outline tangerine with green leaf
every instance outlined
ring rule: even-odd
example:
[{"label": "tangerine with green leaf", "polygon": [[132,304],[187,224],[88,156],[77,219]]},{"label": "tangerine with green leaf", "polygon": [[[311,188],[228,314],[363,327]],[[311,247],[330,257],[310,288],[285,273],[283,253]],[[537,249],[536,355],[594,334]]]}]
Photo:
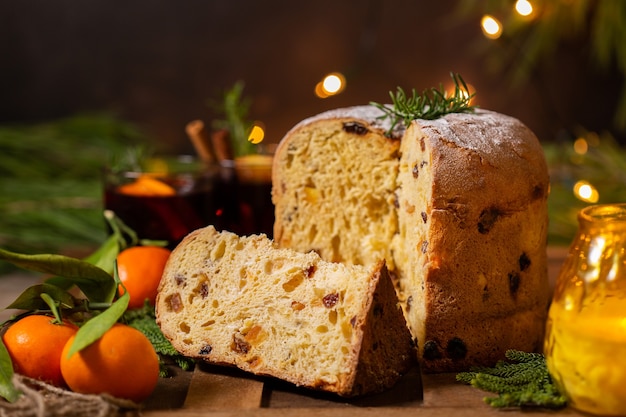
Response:
[{"label": "tangerine with green leaf", "polygon": [[60,367],[61,354],[68,340],[76,334],[78,327],[68,321],[58,323],[54,317],[37,314],[33,314],[20,319],[14,323],[7,329],[2,338],[12,361],[14,371],[25,376],[43,381],[62,388],[65,384]]},{"label": "tangerine with green leaf", "polygon": [[69,388],[75,392],[85,394],[102,394],[106,393],[115,397],[131,400],[138,403],[146,399],[153,391],[158,381],[159,373],[159,358],[148,338],[140,331],[128,325],[116,323],[100,338],[80,351],[68,356],[74,337],[67,341],[61,357],[61,371]]},{"label": "tangerine with green leaf", "polygon": [[[128,292],[130,297],[128,308],[131,309],[142,308],[146,299],[153,305],[156,297],[159,283],[166,263],[170,255],[171,251],[167,248],[155,246],[134,246],[124,250],[117,256],[117,265],[119,278]],[[124,288],[120,285],[120,294],[125,293]]]}]

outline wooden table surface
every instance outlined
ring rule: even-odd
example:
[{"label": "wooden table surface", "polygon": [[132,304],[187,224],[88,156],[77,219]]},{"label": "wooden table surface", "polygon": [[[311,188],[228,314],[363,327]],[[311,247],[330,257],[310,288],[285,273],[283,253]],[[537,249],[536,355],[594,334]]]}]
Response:
[{"label": "wooden table surface", "polygon": [[193,372],[185,373],[170,380],[162,380],[150,399],[146,403],[142,415],[153,417],[177,416],[181,417],[254,416],[296,416],[301,417],[316,416],[349,417],[440,416],[469,416],[504,415],[508,417],[527,416],[531,412],[532,416],[582,416],[585,415],[569,408],[559,410],[523,409],[498,410],[485,404],[482,398],[493,395],[455,381],[455,374],[419,375],[418,371],[409,374],[393,389],[377,396],[349,401],[327,394],[300,389],[279,381],[251,376],[235,370],[219,368],[200,367]]},{"label": "wooden table surface", "polygon": [[[198,365],[194,371],[185,372],[174,368],[175,375],[171,378],[161,379],[153,394],[144,404],[141,414],[149,417],[252,416],[313,416],[318,417],[417,416],[465,416],[502,415],[503,411],[490,407],[483,402],[484,397],[494,395],[457,382],[454,374],[431,374],[421,375],[417,369],[408,374],[391,391],[372,397],[348,400],[331,395],[294,387],[281,381],[249,375],[236,369],[203,365]],[[0,306],[7,306],[24,289],[38,280],[36,275],[18,273],[0,277]],[[534,416],[581,416],[585,415],[569,408],[556,411],[539,409],[525,410],[516,409],[506,410],[506,417],[528,416],[529,412]],[[553,284],[566,252],[565,248],[549,248],[549,274]],[[8,317],[14,312],[4,309],[0,314],[0,321]]]}]

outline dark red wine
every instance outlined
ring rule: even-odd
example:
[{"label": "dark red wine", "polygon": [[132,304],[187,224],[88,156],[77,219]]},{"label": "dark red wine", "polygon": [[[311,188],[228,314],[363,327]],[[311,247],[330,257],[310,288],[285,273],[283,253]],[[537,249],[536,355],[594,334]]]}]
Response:
[{"label": "dark red wine", "polygon": [[165,240],[173,248],[188,234],[197,229],[212,225],[221,230],[223,226],[220,207],[221,202],[229,198],[224,195],[224,182],[216,167],[199,165],[193,160],[181,159],[168,160],[168,173],[156,173],[150,170],[143,172],[104,170],[104,207],[112,211],[126,224],[135,231],[140,239]]},{"label": "dark red wine", "polygon": [[241,226],[244,228],[243,235],[265,233],[270,239],[273,235],[273,227],[275,218],[274,207],[271,200],[271,183],[240,183],[238,187],[238,198],[240,209]]},{"label": "dark red wine", "polygon": [[127,172],[107,172],[105,178],[104,202],[105,208],[111,211],[138,234],[139,239],[166,240],[173,249],[188,233],[211,224],[218,230],[227,230],[242,235],[265,233],[270,239],[273,235],[274,215],[274,207],[271,200],[271,182],[255,182],[243,181],[236,176],[231,167],[222,167],[220,172],[209,172],[194,174],[176,174],[169,176]]},{"label": "dark red wine", "polygon": [[111,210],[143,239],[166,240],[172,245],[176,244],[191,231],[211,224],[221,228],[218,208],[213,190],[198,190],[183,194],[178,194],[171,196],[137,196],[120,193],[115,190],[109,189],[105,191],[105,207]]}]

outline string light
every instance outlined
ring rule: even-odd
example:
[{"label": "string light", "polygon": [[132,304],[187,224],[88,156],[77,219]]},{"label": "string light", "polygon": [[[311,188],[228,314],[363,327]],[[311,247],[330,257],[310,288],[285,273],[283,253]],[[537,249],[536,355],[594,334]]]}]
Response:
[{"label": "string light", "polygon": [[585,202],[590,203],[597,203],[599,200],[599,194],[597,190],[593,185],[586,181],[582,180],[577,182],[574,186],[574,193],[577,198]]},{"label": "string light", "polygon": [[574,150],[577,154],[582,155],[586,154],[588,150],[588,144],[585,138],[577,138],[573,145]]},{"label": "string light", "polygon": [[257,144],[263,141],[265,133],[263,128],[260,123],[256,122],[252,128],[248,137],[248,141],[254,144]]},{"label": "string light", "polygon": [[323,88],[330,94],[335,94],[342,90],[343,86],[343,82],[341,74],[330,74],[324,78],[323,83]]},{"label": "string light", "polygon": [[[452,83],[448,83],[445,87],[445,91],[446,97],[449,97],[454,96],[456,86]],[[475,88],[472,84],[468,83],[466,83],[467,87],[467,91],[463,90],[461,90],[461,92],[462,96],[466,98],[470,95],[474,93],[475,93],[476,89]],[[476,98],[476,96],[475,96],[470,99],[470,104],[476,104],[472,102],[474,102]]]},{"label": "string light", "polygon": [[496,39],[500,37],[502,33],[502,24],[494,17],[490,15],[484,15],[481,21],[481,26],[483,33],[487,38],[492,39]]},{"label": "string light", "polygon": [[515,5],[515,9],[518,14],[522,16],[530,16],[533,12],[533,7],[531,3],[527,0],[517,0]]},{"label": "string light", "polygon": [[325,98],[341,93],[345,89],[346,83],[345,77],[341,73],[335,72],[326,75],[323,80],[317,83],[315,90],[315,94],[320,98]]}]

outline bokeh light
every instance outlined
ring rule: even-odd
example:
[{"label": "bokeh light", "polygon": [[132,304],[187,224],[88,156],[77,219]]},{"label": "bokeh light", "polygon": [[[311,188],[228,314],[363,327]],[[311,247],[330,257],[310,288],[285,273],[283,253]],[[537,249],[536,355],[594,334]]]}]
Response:
[{"label": "bokeh light", "polygon": [[517,0],[516,4],[515,5],[515,9],[518,14],[522,16],[530,16],[533,12],[533,7],[531,3],[527,0]]},{"label": "bokeh light", "polygon": [[582,180],[577,182],[574,186],[574,193],[577,198],[585,202],[590,203],[597,203],[599,200],[599,193],[595,187],[587,181]]},{"label": "bokeh light", "polygon": [[322,81],[318,82],[315,89],[315,93],[317,97],[321,98],[325,98],[341,93],[345,89],[346,83],[345,77],[341,73],[337,72],[333,72],[325,76]]},{"label": "bokeh light", "polygon": [[574,150],[577,154],[582,155],[586,154],[588,150],[588,144],[586,139],[582,138],[577,138],[579,139],[576,139],[573,146]]},{"label": "bokeh light", "polygon": [[499,20],[494,17],[490,15],[484,15],[481,21],[481,26],[483,33],[487,38],[492,39],[496,39],[500,37],[502,33],[502,25]]},{"label": "bokeh light", "polygon": [[253,125],[253,126],[248,137],[248,141],[254,144],[257,144],[263,141],[265,134],[264,130],[261,124],[257,122]]}]

